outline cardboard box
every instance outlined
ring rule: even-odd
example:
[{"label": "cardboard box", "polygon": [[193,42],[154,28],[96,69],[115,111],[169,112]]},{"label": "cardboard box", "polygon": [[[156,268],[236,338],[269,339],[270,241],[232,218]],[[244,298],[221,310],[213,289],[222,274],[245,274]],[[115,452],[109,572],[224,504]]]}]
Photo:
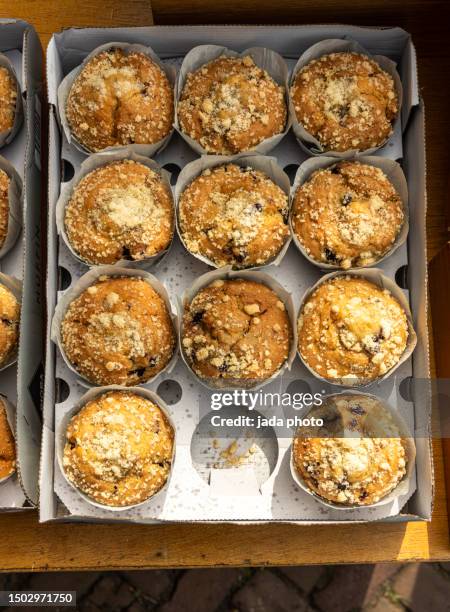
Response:
[{"label": "cardboard box", "polygon": [[[424,112],[418,91],[415,51],[409,35],[399,28],[373,29],[350,26],[184,26],[110,29],[69,29],[52,37],[47,51],[47,74],[50,109],[49,122],[49,202],[47,296],[47,316],[50,323],[58,297],[86,270],[70,253],[56,233],[55,208],[62,182],[69,180],[85,156],[68,144],[60,129],[57,112],[57,89],[64,76],[80,63],[96,47],[107,42],[134,42],[150,46],[165,61],[179,66],[185,54],[194,46],[211,42],[239,51],[255,46],[266,46],[282,54],[291,70],[303,51],[320,40],[347,37],[356,40],[371,53],[384,55],[397,62],[404,90],[401,125],[387,144],[375,154],[401,161],[409,186],[410,230],[408,241],[378,266],[384,274],[400,283],[410,303],[419,343],[411,359],[401,365],[392,377],[367,389],[389,401],[415,432],[417,453],[414,475],[414,492],[404,507],[391,506],[382,512],[353,511],[346,513],[326,510],[296,488],[289,472],[290,433],[274,430],[273,435],[259,441],[263,457],[249,498],[240,470],[209,470],[197,460],[211,449],[197,425],[204,406],[210,401],[210,393],[195,381],[180,358],[173,370],[147,385],[165,399],[177,428],[177,451],[172,477],[164,497],[130,511],[116,512],[94,508],[81,499],[65,482],[55,461],[55,427],[86,390],[78,378],[68,369],[50,338],[48,327],[43,439],[40,482],[40,520],[45,521],[61,519],[96,521],[126,520],[138,522],[183,521],[234,521],[241,522],[278,521],[315,523],[382,519],[400,521],[431,519],[433,485],[429,430],[431,407],[428,395],[429,367],[428,363],[425,169]],[[180,295],[200,275],[208,270],[207,266],[186,253],[176,239],[170,252],[151,272],[164,283],[172,299]],[[292,243],[280,266],[263,268],[293,294],[296,309],[305,290],[320,278],[321,272],[304,259]],[[171,171],[198,157],[177,134],[155,159]],[[279,165],[291,175],[307,157],[291,133],[269,155],[276,156]],[[264,389],[284,391],[292,385],[307,383],[312,390],[322,386],[296,359],[289,377],[282,376]],[[425,383],[415,386],[415,397],[404,397],[398,391],[410,377]]]},{"label": "cardboard box", "polygon": [[[10,144],[0,149],[0,155],[10,161],[23,180],[23,225],[21,233],[13,247],[0,261],[0,271],[23,281],[19,347],[17,363],[0,372],[0,390],[16,407],[16,439],[18,467],[16,476],[0,486],[0,511],[18,510],[38,504],[38,474],[41,432],[40,407],[43,382],[43,344],[42,339],[43,297],[41,290],[41,207],[41,167],[40,152],[43,64],[42,50],[39,39],[33,27],[24,21],[3,18],[0,22],[0,51],[10,59],[20,83],[24,113],[23,125]],[[10,489],[13,484],[20,493],[11,505],[11,489],[7,495],[6,486]]]}]

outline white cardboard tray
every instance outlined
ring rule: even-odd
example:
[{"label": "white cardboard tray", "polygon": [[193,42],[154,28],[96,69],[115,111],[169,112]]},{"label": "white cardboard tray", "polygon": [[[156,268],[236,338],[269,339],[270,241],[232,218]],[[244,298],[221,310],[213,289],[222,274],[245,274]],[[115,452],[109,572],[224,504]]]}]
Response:
[{"label": "white cardboard tray", "polygon": [[42,341],[42,319],[43,313],[41,287],[40,219],[41,181],[40,153],[41,105],[43,69],[42,60],[42,50],[38,36],[32,26],[21,20],[0,19],[0,52],[6,55],[12,63],[20,83],[24,108],[24,122],[19,132],[11,143],[0,149],[0,154],[11,162],[23,180],[23,225],[21,233],[13,248],[0,261],[0,271],[23,281],[23,291],[18,359],[17,363],[0,372],[0,390],[16,407],[16,438],[18,470],[15,476],[0,486],[0,511],[18,510],[36,505],[38,501],[38,471],[41,433],[40,400],[43,370]]},{"label": "white cardboard tray", "polygon": [[[397,392],[400,382],[411,377],[429,379],[426,306],[425,179],[423,108],[419,100],[415,54],[409,35],[401,29],[371,29],[348,26],[245,26],[193,26],[107,29],[70,29],[52,37],[47,51],[48,91],[50,105],[49,130],[49,204],[47,294],[47,315],[50,322],[59,293],[68,287],[87,269],[75,260],[56,233],[55,206],[62,184],[79,166],[84,156],[67,143],[59,128],[56,110],[56,91],[63,77],[98,45],[113,41],[137,42],[151,46],[163,60],[178,65],[187,51],[196,45],[211,42],[239,50],[258,45],[270,47],[282,54],[291,69],[301,53],[313,43],[326,38],[352,37],[373,53],[384,54],[397,61],[405,92],[402,111],[403,137],[400,128],[377,154],[401,161],[410,189],[410,232],[408,242],[378,266],[392,279],[408,276],[409,289],[404,290],[411,303],[419,344],[412,358],[400,367],[392,378],[371,386],[367,391],[391,401],[416,435],[417,453],[413,495],[408,502],[394,503],[381,511],[364,509],[344,513],[327,509],[299,490],[293,482],[289,470],[290,435],[280,431],[262,440],[257,454],[256,481],[252,497],[244,496],[235,475],[239,470],[212,470],[209,485],[207,468],[198,466],[202,452],[211,452],[209,442],[198,433],[199,407],[209,401],[210,393],[194,380],[180,358],[173,370],[146,386],[160,393],[169,405],[170,394],[174,401],[169,408],[177,429],[177,452],[171,481],[164,496],[133,510],[120,513],[95,508],[84,501],[67,484],[61,474],[54,455],[54,431],[60,420],[86,390],[67,367],[47,334],[47,350],[43,439],[40,480],[40,520],[45,521],[57,519],[86,520],[129,520],[137,522],[178,521],[284,521],[304,523],[384,519],[397,520],[428,520],[431,514],[432,498],[432,464],[428,434],[430,407],[425,395],[406,402]],[[185,252],[177,238],[169,253],[151,272],[164,283],[173,301],[208,267]],[[292,292],[297,309],[303,294],[321,275],[291,244],[281,266],[263,268]],[[306,157],[291,132],[272,152],[280,165],[291,173]],[[175,134],[167,148],[154,158],[163,166],[176,164],[180,168],[198,156]],[[314,391],[323,388],[296,359],[291,372],[265,387],[265,391],[285,391],[293,381],[307,381]],[[402,274],[409,262],[408,275]]]}]

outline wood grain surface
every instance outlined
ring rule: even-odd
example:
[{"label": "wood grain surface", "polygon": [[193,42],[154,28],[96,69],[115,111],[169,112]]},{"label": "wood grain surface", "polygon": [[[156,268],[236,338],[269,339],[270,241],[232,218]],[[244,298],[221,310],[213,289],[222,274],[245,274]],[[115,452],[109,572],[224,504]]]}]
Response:
[{"label": "wood grain surface", "polygon": [[[0,569],[7,571],[19,570],[100,569],[258,565],[279,565],[329,563],[369,563],[385,561],[450,560],[446,502],[441,443],[434,441],[436,493],[432,523],[412,522],[407,524],[383,523],[366,525],[318,526],[295,526],[282,524],[237,526],[226,524],[191,525],[181,524],[150,526],[128,525],[50,524],[38,525],[36,513],[0,515]],[[347,0],[284,0],[282,7],[272,0],[231,0],[213,3],[208,0],[152,0],[154,23],[349,23],[365,25],[398,25],[411,32],[418,50],[420,83],[426,106],[427,127],[428,197],[428,257],[435,255],[447,240],[447,192],[450,160],[448,107],[450,76],[450,48],[447,43],[448,3],[444,1],[392,0],[353,1]],[[34,24],[45,48],[52,33],[69,26],[111,26],[151,25],[151,2],[143,0],[14,0],[0,0],[0,16],[22,18]]]}]

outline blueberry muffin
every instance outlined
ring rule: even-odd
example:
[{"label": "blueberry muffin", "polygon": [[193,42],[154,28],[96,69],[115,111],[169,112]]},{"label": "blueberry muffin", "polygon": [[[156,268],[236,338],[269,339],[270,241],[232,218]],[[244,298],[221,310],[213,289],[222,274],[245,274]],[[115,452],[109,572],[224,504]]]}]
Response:
[{"label": "blueberry muffin", "polygon": [[11,130],[14,124],[17,102],[17,83],[12,73],[2,66],[0,66],[0,133]]},{"label": "blueberry muffin", "polygon": [[162,410],[153,402],[135,393],[124,391],[111,391],[102,394],[86,404],[70,421],[67,429],[63,457],[63,469],[68,479],[82,492],[97,503],[107,506],[120,507],[138,504],[152,497],[165,485],[170,474],[174,447],[174,431]]},{"label": "blueberry muffin", "polygon": [[348,385],[366,383],[385,374],[398,363],[406,348],[409,334],[407,317],[403,308],[390,292],[361,277],[340,275],[321,283],[306,300],[301,309],[298,321],[298,346],[301,357],[316,374],[331,381]]},{"label": "blueberry muffin", "polygon": [[198,292],[191,302],[186,305],[183,320],[182,345],[185,356],[194,373],[201,378],[214,382],[240,382],[244,383],[261,382],[276,374],[287,360],[292,339],[292,331],[286,307],[276,294],[264,284],[244,279],[217,280]]},{"label": "blueberry muffin", "polygon": [[66,104],[66,116],[72,134],[86,149],[92,152],[99,151],[108,147],[123,146],[131,144],[153,144],[165,138],[171,132],[174,114],[173,91],[166,74],[152,59],[140,52],[126,52],[119,48],[111,48],[96,55],[88,61],[74,81],[70,89]]},{"label": "blueberry muffin", "polygon": [[296,74],[290,93],[297,119],[310,134],[317,139],[324,150],[345,151],[352,149],[364,150],[382,145],[393,132],[393,124],[399,112],[399,102],[393,78],[373,60],[366,56],[352,52],[341,52],[326,55],[311,61]]},{"label": "blueberry muffin", "polygon": [[249,167],[245,168],[232,163],[205,170],[186,187],[179,200],[179,224],[181,236],[188,250],[194,254],[206,257],[218,267],[230,265],[236,268],[242,268],[263,265],[271,261],[280,251],[289,236],[289,228],[287,224],[288,210],[288,195],[262,172]]},{"label": "blueberry muffin", "polygon": [[178,105],[178,119],[182,131],[202,146],[208,153],[231,154],[250,150],[264,140],[284,131],[287,118],[287,109],[285,101],[285,88],[277,84],[267,72],[258,67],[250,56],[239,58],[222,56],[209,62],[187,76]]},{"label": "blueberry muffin", "polygon": [[0,368],[5,365],[17,349],[19,334],[20,312],[20,305],[18,301],[11,291],[7,287],[0,283]]},{"label": "blueberry muffin", "polygon": [[90,265],[113,264],[122,259],[138,261],[157,255],[168,248],[172,239],[174,228],[174,216],[172,194],[157,172],[140,163],[130,160],[114,162],[98,168],[83,177],[74,189],[65,209],[64,225],[69,243],[80,258]]},{"label": "blueberry muffin", "polygon": [[407,464],[407,450],[406,441],[401,434],[391,415],[378,399],[371,396],[346,394],[330,396],[321,407],[314,409],[309,415],[323,420],[325,426],[299,429],[293,441],[292,456],[294,467],[308,488],[326,501],[343,506],[365,506],[377,503],[394,490],[406,474]]},{"label": "blueberry muffin", "polygon": [[7,235],[8,231],[9,219],[9,199],[10,177],[0,168],[0,249],[2,248],[5,242]]},{"label": "blueberry muffin", "polygon": [[0,398],[0,482],[8,477],[15,472],[16,466],[16,453],[14,437],[8,422],[6,410],[3,399]]},{"label": "blueberry muffin", "polygon": [[297,189],[293,201],[291,222],[293,230],[299,242],[309,256],[317,262],[345,269],[370,265],[383,257],[392,247],[403,225],[404,213],[401,197],[381,169],[354,161],[344,161],[330,167],[317,170],[306,182]]},{"label": "blueberry muffin", "polygon": [[163,299],[151,286],[147,281],[136,277],[114,277],[102,276],[70,303],[64,316],[61,327],[61,341],[66,357],[75,369],[92,384],[103,385],[119,384],[128,386],[143,383],[155,377],[171,361],[175,348],[175,334],[171,316]]}]

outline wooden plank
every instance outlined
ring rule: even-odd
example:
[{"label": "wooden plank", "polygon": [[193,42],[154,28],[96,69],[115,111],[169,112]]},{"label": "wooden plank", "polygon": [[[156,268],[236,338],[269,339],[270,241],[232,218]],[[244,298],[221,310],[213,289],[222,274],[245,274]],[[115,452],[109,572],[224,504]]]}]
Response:
[{"label": "wooden plank", "polygon": [[[429,266],[429,274],[430,296],[433,321],[434,343],[436,366],[436,375],[438,379],[450,379],[450,327],[449,323],[450,285],[450,243],[447,243],[433,259]],[[441,398],[440,413],[440,421],[442,440],[443,459],[446,491],[450,493],[450,421],[448,413],[448,399],[445,406]],[[450,517],[450,498],[447,497],[447,510]]]},{"label": "wooden plank", "polygon": [[52,34],[65,28],[74,27],[110,27],[133,26],[147,26],[153,24],[151,0],[58,0],[54,1],[42,0],[0,0],[0,17],[20,18],[32,23],[39,34],[45,52],[47,46]]},{"label": "wooden plank", "polygon": [[[259,526],[205,525],[178,524],[151,526],[130,525],[38,524],[36,513],[0,515],[0,566],[5,571],[38,571],[68,569],[138,569],[154,567],[197,567],[206,566],[285,565],[307,563],[369,563],[385,561],[450,560],[441,443],[435,440],[436,497],[432,523],[424,523],[327,526],[297,526],[277,524]],[[352,2],[348,0],[328,0],[318,3],[312,0],[285,0],[282,8],[267,0],[229,0],[225,6],[205,0],[152,0],[157,23],[222,22],[296,23],[343,22],[370,25],[399,25],[411,32],[419,48],[420,79],[427,106],[428,170],[429,213],[427,226],[430,258],[445,243],[447,225],[443,203],[445,199],[450,155],[446,140],[450,123],[446,107],[450,77],[450,53],[446,45],[446,2],[407,0]],[[0,0],[0,16],[23,18],[35,25],[45,49],[52,32],[71,26],[100,26],[150,25],[151,21],[150,2],[146,0],[64,0],[54,3],[43,0]]]}]

